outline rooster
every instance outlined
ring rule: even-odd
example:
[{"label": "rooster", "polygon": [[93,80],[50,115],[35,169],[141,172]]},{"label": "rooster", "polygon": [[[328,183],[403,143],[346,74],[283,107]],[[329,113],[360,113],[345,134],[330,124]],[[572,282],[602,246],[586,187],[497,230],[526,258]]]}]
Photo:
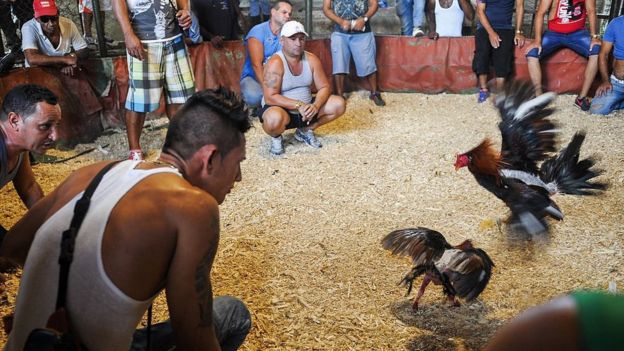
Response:
[{"label": "rooster", "polygon": [[528,82],[514,82],[506,87],[504,94],[498,96],[495,101],[501,116],[499,127],[502,137],[502,145],[500,153],[496,151],[491,140],[487,138],[470,151],[457,155],[455,166],[456,171],[467,166],[479,184],[503,201],[511,209],[510,229],[533,236],[548,232],[547,216],[561,221],[564,217],[559,207],[550,197],[555,194],[594,195],[607,188],[605,184],[591,181],[603,172],[592,168],[596,163],[591,157],[579,161],[580,148],[585,138],[585,132],[577,132],[569,144],[556,155],[551,154],[556,151],[556,125],[548,119],[554,110],[546,107],[557,97],[553,92],[534,97],[533,87]]},{"label": "rooster", "polygon": [[436,285],[441,285],[449,303],[453,306],[460,306],[457,296],[470,301],[476,298],[485,288],[489,282],[494,264],[488,255],[483,250],[474,248],[470,240],[466,240],[458,246],[451,246],[441,233],[427,228],[419,227],[393,231],[382,240],[383,248],[391,251],[392,253],[411,257],[414,265],[411,271],[399,283],[408,287],[407,295],[411,293],[413,282],[416,278],[424,274],[424,278],[413,304],[412,308],[417,311],[419,302],[428,284],[432,282]]}]

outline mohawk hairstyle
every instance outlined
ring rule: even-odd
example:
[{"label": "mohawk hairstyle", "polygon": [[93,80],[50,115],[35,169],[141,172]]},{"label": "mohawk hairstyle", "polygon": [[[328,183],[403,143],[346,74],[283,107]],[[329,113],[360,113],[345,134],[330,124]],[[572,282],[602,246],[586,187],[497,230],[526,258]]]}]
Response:
[{"label": "mohawk hairstyle", "polygon": [[250,129],[251,125],[248,114],[240,97],[227,89],[219,88],[200,91],[192,95],[177,113],[173,116],[164,142],[163,151],[173,150],[185,159],[189,159],[197,150],[206,145],[213,144],[217,146],[220,153],[223,157],[236,147],[240,145],[244,137],[244,133]]}]

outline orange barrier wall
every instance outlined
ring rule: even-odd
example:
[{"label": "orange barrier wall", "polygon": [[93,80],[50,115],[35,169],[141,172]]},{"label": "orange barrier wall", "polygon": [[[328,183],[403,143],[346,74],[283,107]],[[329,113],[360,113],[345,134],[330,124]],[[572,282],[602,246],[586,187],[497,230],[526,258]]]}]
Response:
[{"label": "orange barrier wall", "polygon": [[[393,36],[376,36],[377,48],[378,80],[381,91],[437,93],[441,92],[466,93],[476,91],[476,78],[472,70],[472,61],[474,54],[474,37],[444,38],[434,41],[424,38],[417,38]],[[102,130],[96,126],[92,113],[99,111],[89,97],[85,96],[87,81],[67,83],[68,79],[39,68],[15,69],[8,75],[0,78],[0,96],[17,83],[28,81],[48,86],[61,97],[64,118],[62,137],[66,139],[82,139],[95,136]],[[209,42],[189,48],[198,90],[223,86],[238,92],[240,74],[245,57],[243,43],[239,41],[226,43],[222,49],[214,49]],[[586,60],[567,49],[562,49],[542,62],[546,89],[559,93],[574,93],[581,89]],[[123,107],[128,87],[128,75],[125,57],[113,58],[113,87],[109,96],[98,99],[109,123],[121,123],[123,116]],[[331,78],[331,56],[329,39],[307,41],[307,50],[319,56],[328,77]],[[516,78],[529,79],[524,55],[525,48],[516,48]],[[352,73],[347,81],[347,90],[368,89],[366,81],[357,77]]]}]

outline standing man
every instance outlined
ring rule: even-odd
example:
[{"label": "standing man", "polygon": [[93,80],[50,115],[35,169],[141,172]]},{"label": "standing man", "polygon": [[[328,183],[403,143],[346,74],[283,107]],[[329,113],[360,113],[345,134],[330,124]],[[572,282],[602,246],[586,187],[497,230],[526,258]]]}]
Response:
[{"label": "standing man", "polygon": [[[526,55],[529,73],[537,95],[542,94],[542,74],[539,60],[564,47],[570,48],[583,57],[588,58],[588,62],[585,70],[583,84],[580,92],[576,98],[574,104],[583,111],[588,111],[590,107],[590,102],[587,95],[596,75],[598,67],[598,55],[600,51],[601,42],[596,23],[596,0],[542,0],[535,14],[534,28],[535,38],[532,45],[528,47]],[[548,13],[548,30],[542,33],[544,16]],[[589,20],[590,32],[585,27],[586,19]]]},{"label": "standing man", "polygon": [[34,18],[26,22],[22,27],[22,47],[25,57],[25,66],[53,66],[60,67],[62,73],[71,76],[75,74],[79,61],[87,57],[88,53],[87,45],[76,26],[70,19],[60,16],[54,0],[34,0],[33,4],[34,12]]},{"label": "standing man", "polygon": [[[154,162],[126,160],[114,166],[103,178],[92,197],[89,209],[76,238],[68,281],[66,307],[73,332],[87,349],[113,351],[146,350],[146,330],[134,330],[152,301],[164,288],[166,292],[170,321],[152,326],[152,350],[236,350],[243,342],[251,326],[250,313],[240,300],[230,297],[213,298],[211,272],[218,246],[220,233],[219,206],[237,182],[241,181],[240,162],[245,159],[245,132],[251,127],[241,101],[222,91],[203,91],[194,95],[171,120],[160,159]],[[9,231],[0,246],[0,257],[7,257],[24,267],[16,302],[13,326],[6,347],[8,351],[23,350],[26,338],[33,329],[43,327],[55,305],[59,268],[57,264],[60,248],[61,232],[69,228],[75,205],[80,195],[94,177],[108,162],[101,162],[75,171],[48,196],[42,199]]]},{"label": "standing man", "polygon": [[280,39],[279,34],[283,25],[290,20],[293,9],[291,2],[288,0],[278,0],[271,10],[271,15],[269,20],[253,27],[247,35],[245,39],[246,55],[245,62],[242,70],[240,82],[241,94],[246,104],[253,109],[260,107],[263,91],[261,80],[263,76],[263,66],[272,55],[281,49]]},{"label": "standing man", "polygon": [[[264,131],[271,136],[270,154],[279,155],[283,153],[282,133],[287,129],[296,128],[294,138],[314,148],[323,147],[314,134],[315,129],[334,120],[345,113],[345,103],[342,97],[335,95],[331,95],[331,90],[319,58],[313,54],[305,51],[305,42],[307,34],[302,24],[295,21],[289,21],[282,27],[280,40],[283,48],[270,58],[264,70],[264,96],[263,107],[259,115]],[[314,98],[311,93],[311,87],[313,83],[318,92]]]},{"label": "standing man", "polygon": [[336,93],[344,97],[344,80],[349,71],[351,56],[353,56],[358,77],[366,77],[371,91],[369,97],[377,106],[386,106],[378,90],[377,80],[376,51],[375,38],[370,25],[370,20],[378,8],[378,0],[323,0],[323,11],[326,16],[335,23],[333,32],[331,36],[331,46],[334,78],[336,86]]},{"label": "standing man", "polygon": [[177,0],[177,10],[171,0],[113,0],[113,10],[124,34],[126,46],[129,77],[129,87],[125,105],[127,111],[125,117],[130,154],[128,159],[141,160],[143,156],[140,146],[140,137],[147,112],[152,112],[158,109],[161,96],[164,88],[167,116],[173,116],[179,108],[195,91],[193,72],[181,31],[188,29],[193,22],[188,8],[189,2],[185,0]]},{"label": "standing man", "polygon": [[436,40],[440,37],[462,37],[462,27],[465,17],[471,21],[474,19],[474,9],[469,0],[427,0],[427,15],[429,26],[428,38]]},{"label": "standing man", "polygon": [[12,181],[16,191],[27,208],[32,208],[35,203],[43,197],[43,191],[35,179],[29,159],[29,152],[43,154],[55,145],[58,135],[58,129],[61,119],[61,110],[56,97],[51,91],[46,88],[31,84],[19,85],[10,90],[3,99],[2,108],[0,112],[0,189]]},{"label": "standing man", "polygon": [[[93,0],[78,0],[78,10],[82,17],[82,21],[84,38],[88,45],[94,45],[98,43],[92,34],[92,25],[94,17],[94,13]],[[112,5],[111,0],[102,0],[98,2],[100,6],[99,17],[102,22],[102,27],[105,28],[105,20],[106,16],[105,12],[112,12]],[[113,46],[117,45],[117,42],[109,38],[104,37],[106,45]]]},{"label": "standing man", "polygon": [[[605,32],[598,60],[598,64],[602,82],[596,91],[596,95],[592,101],[590,109],[591,113],[606,115],[613,111],[620,109],[624,109],[624,16],[619,16],[611,21],[608,25]],[[609,78],[608,59],[609,55],[612,50],[614,58],[613,63],[613,72]]]},{"label": "standing man", "polygon": [[[477,7],[477,16],[479,20],[475,36],[475,55],[473,61],[473,70],[477,74],[479,87],[478,104],[486,101],[490,94],[487,84],[487,76],[490,70],[490,65],[494,66],[496,78],[496,89],[501,90],[506,79],[513,71],[515,45],[523,47],[525,40],[522,30],[524,11],[523,0],[478,0]],[[514,2],[516,15],[516,29],[514,34],[512,19],[514,11]]]},{"label": "standing man", "polygon": [[406,36],[420,37],[424,35],[422,28],[425,15],[425,10],[426,0],[397,0],[396,5],[396,11],[401,23],[401,35]]}]

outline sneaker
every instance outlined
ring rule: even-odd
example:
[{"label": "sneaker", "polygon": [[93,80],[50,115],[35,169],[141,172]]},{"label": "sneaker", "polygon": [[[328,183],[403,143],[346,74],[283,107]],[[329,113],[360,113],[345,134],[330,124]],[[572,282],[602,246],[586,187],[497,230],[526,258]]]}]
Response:
[{"label": "sneaker", "polygon": [[489,90],[485,89],[480,89],[478,96],[478,103],[482,103],[486,101],[490,95],[490,94]]},{"label": "sneaker", "polygon": [[425,33],[424,32],[420,27],[414,27],[412,36],[415,37],[420,37],[424,36]]},{"label": "sneaker", "polygon": [[297,128],[295,133],[294,135],[295,139],[301,142],[303,142],[310,146],[314,148],[320,148],[323,146],[320,142],[316,137],[312,129],[305,131],[299,128]]},{"label": "sneaker", "polygon": [[585,97],[580,97],[578,96],[575,98],[574,105],[579,108],[583,111],[588,111],[590,108],[590,102],[589,98]]},{"label": "sneaker", "polygon": [[284,153],[283,143],[283,139],[282,135],[277,136],[279,137],[271,137],[270,149],[270,153],[273,155],[280,155]]},{"label": "sneaker", "polygon": [[369,99],[373,101],[377,106],[385,106],[385,103],[381,96],[382,95],[378,92],[371,92],[369,96]]},{"label": "sneaker", "polygon": [[140,149],[138,150],[130,150],[128,160],[139,161],[144,160],[144,158],[141,150]]}]

